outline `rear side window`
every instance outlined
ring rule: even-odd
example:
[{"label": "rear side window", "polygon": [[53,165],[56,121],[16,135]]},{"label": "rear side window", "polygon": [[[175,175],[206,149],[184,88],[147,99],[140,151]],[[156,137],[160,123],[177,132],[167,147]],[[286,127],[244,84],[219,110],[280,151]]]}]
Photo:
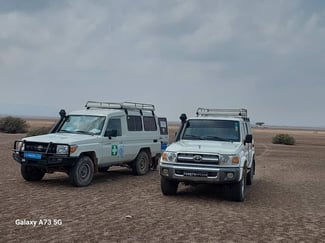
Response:
[{"label": "rear side window", "polygon": [[128,131],[142,131],[142,120],[140,116],[131,116],[131,115],[127,117],[127,121]]},{"label": "rear side window", "polygon": [[157,131],[157,126],[156,122],[155,117],[143,117],[144,129],[146,131]]}]

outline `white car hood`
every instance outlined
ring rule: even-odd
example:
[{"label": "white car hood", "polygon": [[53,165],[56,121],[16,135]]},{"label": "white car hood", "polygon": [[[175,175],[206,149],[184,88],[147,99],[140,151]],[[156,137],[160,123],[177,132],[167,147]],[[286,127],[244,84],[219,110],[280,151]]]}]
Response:
[{"label": "white car hood", "polygon": [[22,139],[25,141],[33,142],[46,143],[52,143],[67,144],[72,145],[77,144],[77,145],[86,143],[95,138],[97,138],[97,136],[88,135],[82,134],[62,133],[51,133],[53,134],[48,134],[36,136],[29,137]]},{"label": "white car hood", "polygon": [[239,142],[230,142],[218,141],[196,140],[182,140],[177,142],[176,142],[167,147],[166,151],[178,152],[193,153],[207,153],[228,154],[235,154],[239,150],[241,143]]}]

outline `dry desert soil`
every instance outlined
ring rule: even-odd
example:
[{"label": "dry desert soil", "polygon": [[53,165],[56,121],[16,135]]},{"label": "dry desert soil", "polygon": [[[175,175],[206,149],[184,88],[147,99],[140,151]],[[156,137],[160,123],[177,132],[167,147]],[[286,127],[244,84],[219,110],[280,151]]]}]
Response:
[{"label": "dry desert soil", "polygon": [[[163,196],[160,189],[159,171],[152,171],[144,176],[135,176],[126,168],[113,168],[106,173],[98,173],[90,186],[81,188],[71,187],[67,175],[63,173],[47,174],[41,182],[27,182],[21,177],[19,164],[12,159],[11,151],[14,140],[22,138],[25,134],[8,134],[0,133],[0,188],[1,201],[0,242],[325,242],[325,131],[318,131],[254,129],[254,136],[256,144],[256,174],[252,185],[248,187],[246,199],[243,203],[228,201],[221,187],[203,185],[194,187],[181,185],[176,196]],[[271,143],[272,136],[279,133],[289,133],[294,136],[297,142],[295,146],[275,145]],[[20,225],[34,220],[37,225]]]}]

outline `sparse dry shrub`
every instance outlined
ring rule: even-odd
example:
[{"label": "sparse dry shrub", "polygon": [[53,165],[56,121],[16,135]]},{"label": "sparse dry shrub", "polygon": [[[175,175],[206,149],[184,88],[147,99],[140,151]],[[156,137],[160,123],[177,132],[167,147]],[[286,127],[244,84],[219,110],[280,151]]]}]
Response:
[{"label": "sparse dry shrub", "polygon": [[20,118],[9,116],[5,117],[0,119],[0,130],[1,132],[10,133],[23,133],[27,132],[28,126],[26,121]]},{"label": "sparse dry shrub", "polygon": [[291,136],[288,134],[278,134],[272,138],[272,142],[273,144],[277,144],[294,145],[295,144],[295,140],[293,136]]},{"label": "sparse dry shrub", "polygon": [[51,128],[52,127],[35,127],[37,128],[30,129],[27,134],[27,136],[35,136],[39,135],[48,134],[50,132]]}]

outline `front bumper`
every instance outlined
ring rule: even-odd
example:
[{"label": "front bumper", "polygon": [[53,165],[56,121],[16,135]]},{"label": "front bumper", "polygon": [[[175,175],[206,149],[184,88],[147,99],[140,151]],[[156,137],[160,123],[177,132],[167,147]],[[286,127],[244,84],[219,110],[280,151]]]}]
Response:
[{"label": "front bumper", "polygon": [[25,165],[29,165],[45,169],[48,169],[62,167],[72,167],[76,162],[78,158],[79,157],[61,156],[52,156],[44,154],[40,154],[41,159],[24,158],[24,153],[20,152],[14,151],[12,155],[13,155],[13,159],[20,163]]},{"label": "front bumper", "polygon": [[242,179],[243,173],[243,168],[237,167],[210,167],[195,165],[196,166],[190,165],[186,165],[175,163],[170,163],[160,162],[160,175],[169,179],[182,182],[207,183],[221,184],[234,183],[238,182]]},{"label": "front bumper", "polygon": [[[17,140],[14,144],[13,154],[12,152],[13,159],[20,163],[25,165],[29,165],[45,169],[52,169],[65,167],[69,167],[73,166],[78,159],[77,157],[70,156],[70,153],[61,155],[55,153],[55,149],[58,144],[49,143],[45,144],[21,141],[22,140]],[[29,146],[30,150],[26,151],[24,148],[22,151],[22,147],[26,148],[24,147]],[[37,148],[41,147],[40,151],[36,151],[36,146]],[[66,144],[62,144],[68,146],[70,152],[70,145]],[[20,144],[20,146],[17,145]]]}]

